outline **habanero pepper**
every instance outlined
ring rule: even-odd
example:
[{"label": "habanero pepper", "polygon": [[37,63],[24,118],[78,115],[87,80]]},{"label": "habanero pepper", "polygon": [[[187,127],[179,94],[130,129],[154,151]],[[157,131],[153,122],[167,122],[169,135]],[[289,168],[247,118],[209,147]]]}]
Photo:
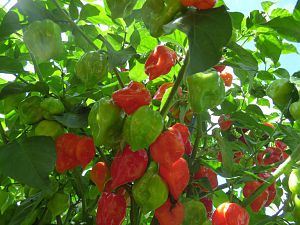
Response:
[{"label": "habanero pepper", "polygon": [[118,195],[113,193],[103,192],[98,202],[97,212],[96,217],[96,225],[121,225],[126,215],[126,201],[124,196]]},{"label": "habanero pepper", "polygon": [[99,191],[99,192],[103,192],[105,185],[108,180],[110,176],[110,172],[108,167],[107,166],[105,162],[97,162],[93,167],[90,174],[90,178],[96,185]]},{"label": "habanero pepper", "polygon": [[[276,184],[275,181],[272,185],[267,188],[269,196],[268,194],[268,198],[266,204],[265,202],[265,207],[267,207],[272,203],[276,196],[277,191],[276,190]],[[268,173],[262,173],[258,175],[260,176],[259,177],[265,180],[267,180],[271,175]],[[258,181],[262,183],[264,182],[262,181]]]},{"label": "habanero pepper", "polygon": [[34,130],[34,134],[37,136],[49,136],[53,138],[53,139],[57,139],[56,138],[64,133],[64,127],[59,123],[55,121],[49,120],[41,120],[36,126]]},{"label": "habanero pepper", "polygon": [[221,115],[218,120],[218,125],[219,123],[220,128],[222,131],[226,131],[230,129],[233,123],[232,119],[231,121],[230,119],[230,115]]},{"label": "habanero pepper", "polygon": [[[165,93],[167,89],[173,87],[174,83],[170,82],[165,82],[167,83],[162,84],[158,89],[154,95],[153,99],[156,100],[160,101],[162,100]],[[182,91],[181,87],[178,87],[178,91],[177,92],[179,96],[182,96]]]},{"label": "habanero pepper", "polygon": [[207,214],[207,218],[209,218],[210,219],[212,215],[213,205],[212,199],[207,197],[204,197],[200,199],[200,200],[204,205],[206,209]]},{"label": "habanero pepper", "polygon": [[147,148],[153,143],[160,134],[163,128],[163,119],[161,115],[158,111],[153,111],[150,107],[146,106],[142,106],[131,115],[126,118],[123,129],[123,135],[126,142],[130,145],[132,150],[135,151],[140,149]]},{"label": "habanero pepper", "polygon": [[294,194],[300,195],[300,168],[296,168],[298,169],[293,169],[290,175],[289,176],[288,184],[290,191]]},{"label": "habanero pepper", "polygon": [[212,108],[213,108],[222,103],[225,97],[225,88],[223,80],[221,79],[216,71],[212,71],[207,73],[198,73],[191,75],[187,77],[188,93],[188,99],[191,106],[193,112],[200,113]]},{"label": "habanero pepper", "polygon": [[250,220],[250,218],[248,212],[243,208],[239,205],[235,203],[231,203],[225,202],[218,206],[216,210],[214,212],[212,218],[212,225],[248,225]]},{"label": "habanero pepper", "polygon": [[43,113],[42,115],[43,110],[40,106],[41,101],[42,103],[42,98],[38,96],[31,96],[26,98],[20,102],[18,107],[18,111],[20,118],[21,121],[25,124],[33,124],[38,122],[42,120],[43,118]]},{"label": "habanero pepper", "polygon": [[181,0],[182,5],[186,6],[186,7],[190,6],[194,6],[195,7],[199,10],[205,10],[213,8],[216,3],[216,0]]},{"label": "habanero pepper", "polygon": [[159,135],[155,142],[150,145],[150,152],[152,157],[154,161],[158,162],[160,166],[162,166],[168,168],[172,167],[172,164],[180,158],[182,157],[185,151],[183,140],[180,132],[176,129],[170,129],[166,131],[165,131]]},{"label": "habanero pepper", "polygon": [[220,75],[221,78],[223,79],[225,86],[230,87],[232,84],[233,77],[231,73],[225,72],[221,72]]},{"label": "habanero pepper", "polygon": [[176,63],[176,60],[177,56],[175,51],[165,46],[159,45],[151,52],[146,62],[145,63],[145,73],[149,76],[149,80],[152,80],[162,75],[167,74]]},{"label": "habanero pepper", "polygon": [[149,105],[151,101],[151,97],[150,93],[147,89],[142,83],[132,81],[127,87],[126,87],[117,91],[116,91],[112,94],[112,98],[115,104],[117,105],[125,111],[129,115],[135,112],[140,107],[145,105]]},{"label": "habanero pepper", "polygon": [[145,172],[147,167],[148,161],[148,157],[147,152],[143,149],[133,152],[130,147],[131,146],[127,145],[122,152],[118,153],[114,158],[111,167],[111,172],[112,182],[111,186],[113,190],[114,189],[120,186],[129,182],[131,182],[141,177]]},{"label": "habanero pepper", "polygon": [[207,219],[207,214],[206,209],[203,203],[194,199],[188,199],[187,201],[183,202],[184,208],[184,220],[182,224],[183,225],[194,225],[203,224]]},{"label": "habanero pepper", "polygon": [[173,199],[178,200],[181,194],[187,186],[190,178],[190,175],[188,165],[185,159],[181,158],[174,162],[170,168],[167,168],[160,165],[159,169],[159,173],[161,177],[165,180],[168,185],[170,193],[175,198]]},{"label": "habanero pepper", "polygon": [[169,198],[162,206],[155,210],[155,216],[159,222],[160,225],[181,225],[184,219],[184,208],[183,204],[178,201],[176,203],[172,204]]},{"label": "habanero pepper", "polygon": [[[209,182],[211,189],[213,190],[217,188],[218,184],[217,174],[212,170],[209,168],[204,166],[200,166],[197,172],[196,172],[193,177],[196,181],[197,180],[204,178],[207,178]],[[195,184],[194,186],[198,187],[205,192],[209,191],[204,187],[199,184]]]},{"label": "habanero pepper", "polygon": [[[265,205],[268,200],[269,194],[268,190],[266,189],[252,202],[250,206],[253,212],[259,212]],[[243,189],[243,194],[245,198],[247,198],[258,188],[262,185],[261,182],[255,181],[250,181],[252,182],[247,182]]]},{"label": "habanero pepper", "polygon": [[144,213],[157,209],[165,203],[168,197],[168,189],[167,185],[163,179],[157,174],[158,170],[158,167],[156,163],[152,161],[144,175],[138,180],[137,180],[133,186],[132,191],[133,197],[136,202],[142,209]]}]

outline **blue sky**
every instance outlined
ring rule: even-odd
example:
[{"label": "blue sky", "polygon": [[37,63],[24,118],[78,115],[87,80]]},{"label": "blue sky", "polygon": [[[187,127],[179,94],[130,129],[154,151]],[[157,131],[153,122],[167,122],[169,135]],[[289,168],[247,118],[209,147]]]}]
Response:
[{"label": "blue sky", "polygon": [[[261,3],[262,2],[264,2],[260,0],[223,0],[232,12],[235,11],[242,12],[244,15],[249,16],[249,13],[255,9],[262,10]],[[289,54],[287,55],[281,55],[280,61],[281,65],[281,67],[287,69],[290,73],[291,76],[294,72],[300,71],[300,55],[298,54]],[[284,8],[289,10],[289,12],[293,10],[297,0],[280,0],[276,1],[273,1],[277,3],[271,8]],[[300,53],[300,43],[293,43],[297,48]],[[294,29],[298,29],[300,28],[296,28]]]}]

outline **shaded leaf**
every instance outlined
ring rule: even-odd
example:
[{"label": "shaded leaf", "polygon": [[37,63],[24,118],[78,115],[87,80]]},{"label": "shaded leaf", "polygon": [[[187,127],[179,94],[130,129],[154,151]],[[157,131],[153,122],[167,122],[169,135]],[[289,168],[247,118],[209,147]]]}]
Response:
[{"label": "shaded leaf", "polygon": [[124,0],[106,0],[106,2],[111,12],[111,17],[114,19],[122,17],[125,17],[132,13],[132,11],[137,2],[137,0],[130,0],[132,1]]},{"label": "shaded leaf", "polygon": [[23,72],[23,67],[21,63],[16,59],[5,56],[0,56],[0,73],[5,73],[12,74],[19,73]]},{"label": "shaded leaf", "polygon": [[280,57],[281,53],[281,41],[274,35],[269,35],[259,34],[255,40],[256,44],[256,46],[264,56],[270,58],[276,64],[278,61]]},{"label": "shaded leaf", "polygon": [[69,128],[86,128],[88,125],[88,112],[82,114],[72,113],[64,113],[63,115],[59,116],[54,116],[55,119],[59,122],[65,126]]},{"label": "shaded leaf", "polygon": [[1,23],[0,28],[0,40],[6,38],[4,37],[8,36],[21,28],[21,23],[20,25],[18,14],[12,11],[9,11],[4,17]]}]

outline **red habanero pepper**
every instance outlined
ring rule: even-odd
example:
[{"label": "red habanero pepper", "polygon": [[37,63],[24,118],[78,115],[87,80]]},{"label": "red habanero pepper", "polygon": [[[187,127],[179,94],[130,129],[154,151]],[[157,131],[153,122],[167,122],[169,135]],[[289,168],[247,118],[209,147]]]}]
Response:
[{"label": "red habanero pepper", "polygon": [[230,115],[221,115],[218,120],[218,125],[219,123],[220,128],[222,131],[226,131],[230,129],[233,123],[231,119],[230,121]]},{"label": "red habanero pepper", "polygon": [[98,202],[98,205],[96,217],[96,225],[121,225],[126,215],[126,201],[124,196],[118,195],[113,193],[103,192]]},{"label": "red habanero pepper", "polygon": [[214,212],[212,218],[212,225],[248,225],[249,223],[250,218],[248,212],[243,208],[239,205],[235,203],[231,203],[225,202],[227,203],[223,203],[217,207],[217,208]]},{"label": "red habanero pepper", "polygon": [[95,183],[97,187],[100,192],[103,192],[105,185],[106,184],[108,179],[110,175],[109,169],[106,164],[105,162],[97,162],[93,167],[90,174],[90,179]]},{"label": "red habanero pepper", "polygon": [[181,225],[184,219],[184,206],[178,201],[174,204],[171,203],[169,198],[162,206],[155,210],[155,216],[159,222],[160,225]]},{"label": "red habanero pepper", "polygon": [[[257,197],[250,205],[253,212],[257,212],[260,211],[261,208],[263,208],[268,200],[269,193],[267,189],[262,192],[262,193],[262,194]],[[247,198],[259,187],[261,186],[261,183],[257,181],[250,181],[252,182],[247,182],[243,189],[243,195]]]},{"label": "red habanero pepper", "polygon": [[225,69],[226,65],[217,65],[212,67],[220,73]]},{"label": "red habanero pepper", "polygon": [[204,204],[204,205],[206,209],[208,219],[209,217],[210,219],[212,215],[213,205],[212,201],[211,199],[207,197],[204,197],[199,200]]},{"label": "red habanero pepper", "polygon": [[170,129],[160,134],[160,136],[156,139],[154,143],[150,145],[150,152],[152,157],[154,161],[158,162],[160,166],[165,166],[163,167],[169,168],[173,166],[171,165],[181,157],[183,156],[185,150],[184,145],[181,134],[180,133],[177,129]]},{"label": "red habanero pepper", "polygon": [[[276,196],[276,185],[275,181],[272,185],[267,188],[268,192],[269,193],[267,202],[265,203],[265,207],[269,206],[272,203]],[[262,173],[258,175],[260,176],[259,177],[265,180],[267,180],[271,175],[268,173]],[[264,182],[262,181],[258,181],[262,183]]]},{"label": "red habanero pepper", "polygon": [[[196,180],[198,180],[202,178],[207,178],[209,182],[211,187],[213,190],[217,188],[218,184],[217,175],[214,171],[209,168],[204,166],[200,166],[197,172],[195,173],[193,178]],[[200,185],[198,184],[196,184],[194,185],[200,188],[204,191],[207,192],[208,190]]]},{"label": "red habanero pepper", "polygon": [[[264,166],[272,164],[285,160],[288,156],[287,154],[280,149],[275,147],[267,147],[263,152],[259,153],[257,157],[258,163],[260,165]],[[272,169],[275,170],[275,169],[276,168]]]},{"label": "red habanero pepper", "polygon": [[167,74],[176,63],[176,60],[177,56],[175,51],[165,46],[159,45],[161,46],[157,46],[154,50],[149,56],[145,64],[145,73],[149,76],[149,80],[152,80],[162,75]]},{"label": "red habanero pepper", "polygon": [[147,167],[148,161],[148,157],[147,152],[143,149],[133,152],[130,147],[131,146],[127,145],[122,152],[118,153],[113,160],[111,167],[111,171],[112,181],[111,188],[114,189],[120,186],[129,182],[131,182],[141,177],[145,172]]},{"label": "red habanero pepper", "polygon": [[151,101],[151,95],[149,91],[147,89],[142,83],[132,81],[128,86],[124,88],[114,92],[112,95],[112,100],[113,98],[114,103],[124,110],[129,115],[135,112],[140,107],[145,105],[149,105]]},{"label": "red habanero pepper", "polygon": [[185,144],[189,141],[190,133],[187,126],[184,125],[180,123],[177,123],[175,124],[168,129],[170,130],[174,130],[174,129],[180,132],[184,145],[187,145]]},{"label": "red habanero pepper", "polygon": [[283,151],[285,151],[287,147],[287,145],[283,142],[279,140],[275,140],[275,146]]},{"label": "red habanero pepper", "polygon": [[216,3],[216,0],[181,0],[182,5],[187,6],[193,6],[200,10],[204,10],[208,9],[213,8]]},{"label": "red habanero pepper", "polygon": [[185,145],[185,154],[190,156],[191,155],[193,150],[193,146],[189,140]]},{"label": "red habanero pepper", "polygon": [[[167,83],[162,84],[158,89],[155,94],[153,98],[155,100],[161,101],[167,89],[173,87],[174,83],[170,82],[165,82]],[[177,91],[179,96],[182,96],[182,91],[181,86],[180,88],[179,86]]]},{"label": "red habanero pepper", "polygon": [[170,168],[165,168],[167,167],[161,166],[159,168],[159,172],[161,176],[166,182],[168,184],[169,190],[172,196],[177,200],[188,184],[190,176],[188,165],[185,159],[181,158],[174,162]]},{"label": "red habanero pepper", "polygon": [[221,78],[223,79],[225,86],[230,87],[232,84],[233,77],[231,73],[225,72],[221,72],[220,75]]},{"label": "red habanero pepper", "polygon": [[95,157],[96,151],[94,143],[92,138],[86,136],[82,136],[84,137],[81,137],[76,146],[76,157],[80,163],[83,169],[84,169],[91,160]]}]

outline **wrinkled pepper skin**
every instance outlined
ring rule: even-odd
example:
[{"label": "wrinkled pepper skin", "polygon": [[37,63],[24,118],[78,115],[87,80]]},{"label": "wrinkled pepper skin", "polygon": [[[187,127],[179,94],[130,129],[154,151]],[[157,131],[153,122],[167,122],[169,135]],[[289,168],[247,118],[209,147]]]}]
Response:
[{"label": "wrinkled pepper skin", "polygon": [[[253,212],[259,212],[265,205],[268,200],[269,194],[268,189],[265,189],[263,193],[256,198],[250,205]],[[247,182],[243,189],[243,194],[245,198],[248,198],[255,190],[261,186],[261,183],[257,181],[250,181],[252,182]]]},{"label": "wrinkled pepper skin", "polygon": [[162,206],[155,210],[155,216],[159,222],[160,225],[181,225],[183,221],[184,217],[184,208],[183,204],[178,201],[173,205],[171,203],[169,199],[162,205]]},{"label": "wrinkled pepper skin", "polygon": [[212,218],[212,225],[248,225],[249,223],[250,218],[248,212],[243,208],[239,205],[235,203],[231,203],[225,202],[227,203],[223,203],[217,207],[217,208],[214,212]]},{"label": "wrinkled pepper skin", "polygon": [[204,204],[204,205],[206,209],[207,214],[207,218],[210,219],[212,215],[213,209],[213,203],[211,198],[207,197],[204,197],[199,200]]},{"label": "wrinkled pepper skin", "polygon": [[176,200],[178,200],[181,194],[187,186],[189,181],[190,175],[188,165],[185,159],[181,158],[174,163],[173,163],[171,167],[170,168],[166,168],[162,166],[159,167],[159,173],[161,176],[166,182],[168,184],[169,190],[171,194],[174,198]]},{"label": "wrinkled pepper skin", "polygon": [[151,102],[151,95],[149,91],[147,89],[144,84],[137,82],[132,81],[127,87],[126,87],[117,91],[116,91],[112,94],[112,98],[115,104],[119,106],[121,108],[129,115],[133,113],[139,108],[142,106],[149,105]]},{"label": "wrinkled pepper skin", "polygon": [[292,103],[289,108],[290,113],[295,120],[300,120],[300,101],[298,101],[293,103]]},{"label": "wrinkled pepper skin", "polygon": [[286,106],[289,102],[291,98],[291,94],[295,87],[294,86],[288,79],[277,79],[270,84],[266,91],[266,94],[273,100],[274,104],[281,106]]},{"label": "wrinkled pepper skin", "polygon": [[176,60],[177,56],[175,51],[165,46],[159,45],[151,52],[146,62],[145,63],[145,73],[149,76],[149,80],[152,80],[162,75],[164,75],[170,72],[171,68],[176,64]]},{"label": "wrinkled pepper skin", "polygon": [[40,106],[43,110],[43,117],[47,119],[52,119],[53,114],[54,115],[58,115],[63,113],[65,109],[63,104],[60,100],[53,97],[48,97],[50,98],[45,98],[40,104]]},{"label": "wrinkled pepper skin", "polygon": [[108,73],[108,57],[105,53],[92,51],[92,52],[85,53],[78,61],[76,64],[75,69],[76,75],[82,82],[86,88],[91,88],[95,86],[98,82],[102,81],[107,77]]},{"label": "wrinkled pepper skin", "polygon": [[182,6],[180,2],[180,0],[146,0],[146,1],[143,6],[141,12],[142,18],[146,26],[150,31],[150,33],[153,37],[157,37],[161,36],[164,32],[163,31],[163,26],[171,21],[177,13],[181,10]]},{"label": "wrinkled pepper skin", "polygon": [[153,97],[154,101],[155,100],[161,101],[162,100],[165,93],[167,89],[173,87],[174,83],[170,82],[168,82],[163,84],[158,88],[158,89]]},{"label": "wrinkled pepper skin", "polygon": [[192,199],[190,199],[185,202],[183,202],[184,208],[184,220],[182,224],[183,225],[197,225],[201,224],[202,225],[207,219],[207,214],[206,209],[203,203],[199,201]]},{"label": "wrinkled pepper skin", "polygon": [[223,79],[225,86],[230,87],[232,85],[233,77],[231,73],[225,72],[221,72],[220,75],[221,78]]},{"label": "wrinkled pepper skin", "polygon": [[94,139],[96,146],[105,145],[103,146],[110,147],[116,145],[120,141],[121,137],[122,130],[124,117],[124,114],[120,108],[111,101],[111,99],[104,97],[94,104],[89,114],[88,119],[88,123],[91,129],[92,135]]},{"label": "wrinkled pepper skin", "polygon": [[294,194],[300,195],[300,168],[296,168],[298,169],[293,169],[290,175],[289,176],[288,184],[290,191]]},{"label": "wrinkled pepper skin", "polygon": [[193,6],[197,8],[199,10],[205,10],[213,8],[216,3],[216,0],[181,0],[181,2],[184,6],[188,7],[189,6]]},{"label": "wrinkled pepper skin", "polygon": [[188,99],[191,106],[193,112],[198,113],[204,112],[205,110],[213,108],[217,106],[222,103],[225,97],[225,86],[223,81],[220,77],[216,71],[214,71],[207,73],[198,73],[187,77],[188,92]]},{"label": "wrinkled pepper skin", "polygon": [[131,115],[126,118],[124,125],[123,132],[126,142],[130,145],[132,150],[135,151],[140,149],[147,148],[153,143],[160,134],[163,128],[163,119],[159,112],[153,110],[147,106],[142,106],[136,111]]},{"label": "wrinkled pepper skin", "polygon": [[85,136],[82,136],[78,142],[76,146],[76,152],[75,150],[76,157],[80,163],[83,169],[87,166],[90,161],[95,157],[96,151],[93,139],[89,137]]},{"label": "wrinkled pepper skin", "polygon": [[158,162],[160,166],[162,166],[168,168],[172,167],[172,164],[182,157],[185,151],[184,144],[182,138],[182,137],[179,131],[175,129],[171,130],[168,130],[162,133],[155,141],[150,147],[150,152],[152,157],[154,161]]},{"label": "wrinkled pepper skin", "polygon": [[63,53],[64,46],[61,37],[61,30],[59,26],[51,20],[47,19],[40,21],[35,21],[30,24],[24,33],[24,41],[26,45],[29,50],[34,56],[38,62],[44,62],[52,58],[55,58],[59,56]]},{"label": "wrinkled pepper skin", "polygon": [[188,143],[190,135],[190,133],[187,126],[180,123],[177,123],[175,124],[168,129],[171,130],[176,130],[180,132],[184,145],[186,145]]},{"label": "wrinkled pepper skin", "polygon": [[151,162],[145,174],[136,182],[135,183],[132,189],[132,193],[135,200],[138,205],[142,208],[145,213],[158,208],[165,203],[168,197],[168,189],[167,185],[159,175],[157,174],[158,168],[157,164],[155,162]]},{"label": "wrinkled pepper skin", "polygon": [[[202,179],[203,178],[207,178],[209,182],[210,186],[212,190],[216,189],[218,186],[218,182],[217,175],[213,170],[209,168],[204,166],[200,166],[197,172],[195,173],[193,178],[196,180]],[[199,184],[198,186],[198,184],[194,186],[196,186],[202,189],[202,191],[207,192],[209,191],[204,187]]]},{"label": "wrinkled pepper skin", "polygon": [[97,162],[93,167],[90,174],[90,178],[96,185],[99,191],[99,192],[103,192],[105,185],[108,180],[110,176],[110,171],[108,167],[105,162]]},{"label": "wrinkled pepper skin", "polygon": [[[272,185],[267,188],[269,196],[268,194],[268,198],[266,204],[265,202],[265,207],[269,206],[273,201],[275,198],[277,193],[276,188],[276,183],[275,181]],[[269,173],[265,173],[267,172],[259,174],[259,177],[265,180],[266,180],[272,175]],[[260,183],[264,183],[263,181],[259,181]]]},{"label": "wrinkled pepper skin", "polygon": [[133,152],[130,147],[130,146],[127,145],[122,152],[118,153],[115,157],[112,163],[111,168],[111,173],[112,181],[111,188],[114,189],[120,186],[129,182],[131,182],[141,177],[145,172],[147,167],[148,161],[148,157],[147,152],[143,149]]},{"label": "wrinkled pepper skin", "polygon": [[96,217],[96,225],[121,225],[126,215],[126,201],[124,196],[118,195],[113,193],[103,192],[98,202],[98,205]]},{"label": "wrinkled pepper skin", "polygon": [[40,106],[40,104],[42,100],[40,97],[36,96],[31,96],[21,101],[18,107],[18,110],[21,121],[25,124],[33,124],[39,122],[43,117],[42,113],[42,109]]}]

